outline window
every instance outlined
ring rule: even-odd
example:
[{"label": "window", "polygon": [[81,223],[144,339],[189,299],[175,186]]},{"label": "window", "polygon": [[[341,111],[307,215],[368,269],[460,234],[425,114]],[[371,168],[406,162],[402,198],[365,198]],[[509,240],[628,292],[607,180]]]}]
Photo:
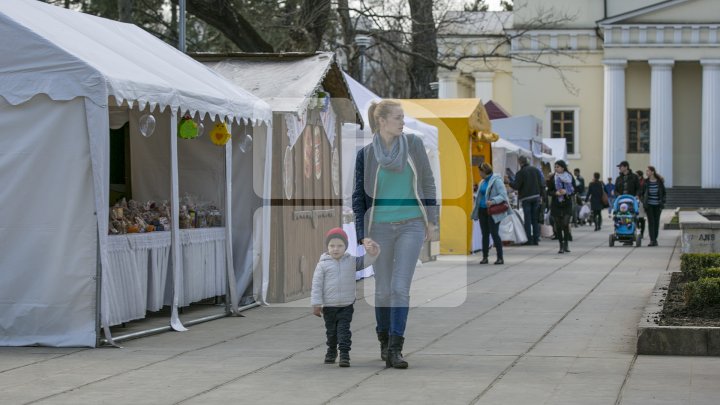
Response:
[{"label": "window", "polygon": [[550,116],[551,125],[550,130],[551,138],[562,138],[566,139],[567,149],[567,154],[572,155],[576,154],[578,152],[576,146],[576,118],[574,110],[553,110],[550,112],[551,118]]},{"label": "window", "polygon": [[649,153],[650,139],[650,109],[628,109],[627,112],[627,153]]}]

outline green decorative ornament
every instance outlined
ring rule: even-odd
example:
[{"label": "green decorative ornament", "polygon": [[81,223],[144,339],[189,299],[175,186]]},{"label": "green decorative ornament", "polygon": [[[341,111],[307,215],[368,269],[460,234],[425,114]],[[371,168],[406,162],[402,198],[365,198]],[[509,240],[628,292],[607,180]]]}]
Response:
[{"label": "green decorative ornament", "polygon": [[198,127],[196,123],[192,119],[188,118],[183,118],[178,126],[178,137],[185,139],[195,139],[198,135]]}]

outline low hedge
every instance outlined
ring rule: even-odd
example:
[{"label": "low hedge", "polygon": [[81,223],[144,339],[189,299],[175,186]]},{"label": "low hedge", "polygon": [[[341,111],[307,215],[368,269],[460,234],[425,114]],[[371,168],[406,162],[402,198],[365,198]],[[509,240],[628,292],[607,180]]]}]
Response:
[{"label": "low hedge", "polygon": [[687,253],[681,255],[681,270],[682,272],[688,280],[697,280],[701,277],[701,273],[704,269],[720,267],[720,254],[716,253],[705,254],[695,253]]},{"label": "low hedge", "polygon": [[686,305],[690,307],[699,308],[703,308],[713,306],[720,305],[720,278],[705,277],[698,280],[686,283],[683,292]]},{"label": "low hedge", "polygon": [[701,269],[699,272],[699,278],[720,278],[720,267],[710,267],[712,268]]}]

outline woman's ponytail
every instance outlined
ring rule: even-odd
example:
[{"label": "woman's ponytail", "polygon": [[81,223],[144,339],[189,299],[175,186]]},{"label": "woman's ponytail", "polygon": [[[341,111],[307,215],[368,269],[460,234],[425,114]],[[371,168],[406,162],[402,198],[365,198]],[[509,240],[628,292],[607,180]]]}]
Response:
[{"label": "woman's ponytail", "polygon": [[372,133],[376,133],[378,129],[376,123],[375,114],[376,108],[377,110],[378,103],[374,102],[373,101],[368,109],[368,119],[370,128]]}]

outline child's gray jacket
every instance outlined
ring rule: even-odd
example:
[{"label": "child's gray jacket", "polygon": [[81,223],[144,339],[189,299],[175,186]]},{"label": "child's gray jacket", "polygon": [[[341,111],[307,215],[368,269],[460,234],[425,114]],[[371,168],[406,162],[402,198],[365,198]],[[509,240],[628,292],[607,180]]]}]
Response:
[{"label": "child's gray jacket", "polygon": [[327,253],[322,254],[313,274],[311,297],[311,305],[316,306],[331,306],[335,307],[351,305],[355,302],[356,296],[356,271],[361,270],[373,264],[377,257],[367,254],[362,257],[356,257],[346,252],[339,260],[335,260]]}]

